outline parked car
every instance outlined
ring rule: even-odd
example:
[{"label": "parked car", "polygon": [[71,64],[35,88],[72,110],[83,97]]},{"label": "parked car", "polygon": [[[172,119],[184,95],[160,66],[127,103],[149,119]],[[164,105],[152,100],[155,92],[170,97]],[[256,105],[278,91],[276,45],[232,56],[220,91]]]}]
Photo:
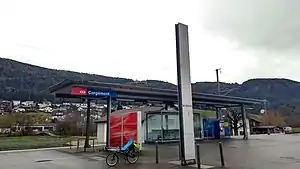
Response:
[{"label": "parked car", "polygon": [[292,127],[285,127],[283,128],[285,133],[286,134],[291,134],[293,130]]}]

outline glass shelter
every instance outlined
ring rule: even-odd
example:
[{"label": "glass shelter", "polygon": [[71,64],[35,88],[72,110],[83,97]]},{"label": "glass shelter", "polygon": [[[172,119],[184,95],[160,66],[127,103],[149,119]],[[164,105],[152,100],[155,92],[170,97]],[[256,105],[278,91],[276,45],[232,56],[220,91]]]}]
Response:
[{"label": "glass shelter", "polygon": [[[179,119],[178,112],[176,111],[162,111],[158,112],[150,112],[146,113],[146,123],[145,127],[146,131],[145,136],[145,142],[151,142],[156,141],[167,142],[178,141],[179,139]],[[204,135],[203,130],[203,121],[201,116],[200,113],[194,113],[194,127],[195,139],[203,139]]]}]

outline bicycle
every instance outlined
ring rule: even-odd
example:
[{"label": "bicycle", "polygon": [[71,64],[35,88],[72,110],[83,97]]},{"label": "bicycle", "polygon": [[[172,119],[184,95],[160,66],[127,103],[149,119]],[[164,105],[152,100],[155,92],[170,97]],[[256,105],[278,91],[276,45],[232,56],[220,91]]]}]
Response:
[{"label": "bicycle", "polygon": [[[118,154],[123,155],[124,155],[124,159],[126,163],[127,160],[129,164],[133,164],[137,162],[139,158],[139,154],[140,148],[139,144],[136,144],[134,143],[132,138],[130,138],[126,145],[121,148],[112,150],[113,149],[109,150],[112,152],[108,154],[106,158],[106,163],[109,167],[113,167],[119,163],[120,158]],[[111,158],[113,160],[108,160]],[[111,163],[109,162],[114,161]]]}]

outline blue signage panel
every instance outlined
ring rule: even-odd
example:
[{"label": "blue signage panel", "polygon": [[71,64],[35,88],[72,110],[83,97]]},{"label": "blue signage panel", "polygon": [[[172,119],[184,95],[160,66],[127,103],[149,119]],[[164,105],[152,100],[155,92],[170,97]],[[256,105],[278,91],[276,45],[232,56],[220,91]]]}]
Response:
[{"label": "blue signage panel", "polygon": [[220,137],[220,126],[219,122],[220,123],[218,119],[203,119],[204,129],[204,137],[216,139],[219,139]]},{"label": "blue signage panel", "polygon": [[87,92],[87,96],[98,97],[103,97],[107,96],[116,97],[117,93],[114,91],[110,90],[106,90],[92,89],[88,89]]}]

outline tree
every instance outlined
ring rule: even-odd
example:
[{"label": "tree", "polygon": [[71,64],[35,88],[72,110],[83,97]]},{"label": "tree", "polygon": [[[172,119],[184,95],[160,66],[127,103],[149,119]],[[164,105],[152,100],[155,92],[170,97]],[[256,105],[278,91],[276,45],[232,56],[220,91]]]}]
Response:
[{"label": "tree", "polygon": [[65,118],[64,121],[58,122],[56,127],[57,131],[56,132],[60,135],[82,135],[83,131],[84,123],[84,115],[82,118],[80,112],[74,112],[72,113],[68,113]]},{"label": "tree", "polygon": [[56,126],[56,133],[60,135],[70,135],[68,136],[72,135],[72,128],[71,130],[72,126],[72,122],[70,121],[60,121],[62,122],[58,122]]},{"label": "tree", "polygon": [[15,126],[16,121],[16,117],[14,115],[8,114],[10,115],[6,115],[0,116],[0,127],[3,128],[10,128],[8,135],[9,133],[9,137],[10,136],[12,132],[12,128],[14,124]]},{"label": "tree", "polygon": [[232,109],[226,110],[226,116],[230,121],[231,129],[233,129],[235,135],[238,135],[238,129],[242,127],[243,127],[243,125],[239,125],[239,121],[242,119],[242,115],[239,111],[238,113],[238,110],[234,108]]},{"label": "tree", "polygon": [[291,127],[300,127],[300,122],[299,118],[300,120],[300,115],[293,115],[295,116],[286,117],[286,123]]},{"label": "tree", "polygon": [[278,110],[269,110],[265,112],[264,115],[263,125],[270,125],[277,126],[281,126],[285,125],[285,121],[284,118]]},{"label": "tree", "polygon": [[0,127],[5,128],[10,128],[14,123],[15,125],[16,120],[15,116],[11,115],[2,115],[4,116],[0,116]]},{"label": "tree", "polygon": [[46,122],[50,121],[51,117],[51,114],[47,113],[26,113],[26,115],[32,117],[32,123],[35,124],[42,124]]},{"label": "tree", "polygon": [[46,113],[23,113],[25,114],[18,113],[14,113],[16,114],[11,114],[0,116],[0,127],[7,128],[22,127],[20,128],[23,133],[21,134],[26,135],[31,134],[31,126],[35,124],[41,124],[46,122],[49,120],[50,120],[51,115]]}]

